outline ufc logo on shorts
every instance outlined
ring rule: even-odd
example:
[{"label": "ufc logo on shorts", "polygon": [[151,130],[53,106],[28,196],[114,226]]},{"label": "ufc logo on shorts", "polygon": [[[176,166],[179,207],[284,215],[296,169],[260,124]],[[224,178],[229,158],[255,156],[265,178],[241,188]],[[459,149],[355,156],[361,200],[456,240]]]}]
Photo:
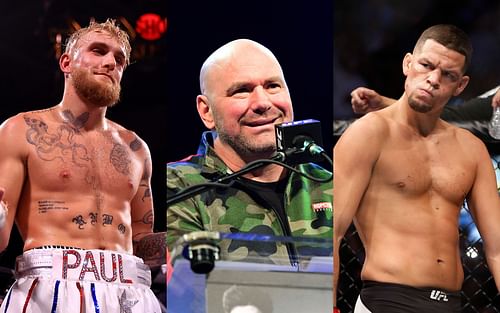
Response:
[{"label": "ufc logo on shorts", "polygon": [[438,290],[432,290],[430,296],[431,299],[438,301],[442,301],[447,302],[448,300],[446,293]]}]

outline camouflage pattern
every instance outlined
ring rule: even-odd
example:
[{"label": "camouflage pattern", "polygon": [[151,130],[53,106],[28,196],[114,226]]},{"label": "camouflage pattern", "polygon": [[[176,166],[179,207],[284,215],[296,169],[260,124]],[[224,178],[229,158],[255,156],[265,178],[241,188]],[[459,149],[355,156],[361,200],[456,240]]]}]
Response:
[{"label": "camouflage pattern", "polygon": [[[269,235],[323,238],[331,241],[333,234],[332,204],[333,198],[333,189],[332,180],[328,183],[317,183],[296,173],[290,173],[285,191],[285,210],[288,217],[288,221],[281,221],[277,214],[256,195],[246,191],[244,185],[240,184],[238,188],[214,189],[173,205],[167,209],[167,245],[171,250],[178,238],[188,232],[205,230],[229,233],[246,232]],[[231,172],[213,150],[213,139],[216,134],[212,132],[206,132],[203,136],[198,154],[181,161],[167,164],[167,197],[172,195],[189,186],[214,180],[223,175]],[[286,244],[270,242],[254,242],[230,240],[221,242],[220,246],[224,259],[239,260],[247,260],[262,259],[275,263],[289,262],[289,251]],[[309,243],[309,244],[295,244],[296,251],[301,255],[311,255],[332,256],[331,248]],[[314,163],[297,165],[297,169],[314,177],[327,178],[332,174]],[[291,232],[285,231],[287,223]]]}]

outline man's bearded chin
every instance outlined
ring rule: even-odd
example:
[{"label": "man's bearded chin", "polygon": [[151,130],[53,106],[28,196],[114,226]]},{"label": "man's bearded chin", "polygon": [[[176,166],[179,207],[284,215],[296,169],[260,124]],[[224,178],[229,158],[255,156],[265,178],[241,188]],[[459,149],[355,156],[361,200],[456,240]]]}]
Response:
[{"label": "man's bearded chin", "polygon": [[115,83],[108,85],[97,80],[87,71],[83,69],[75,69],[72,73],[73,85],[78,96],[87,102],[99,107],[113,107],[120,99],[121,85]]},{"label": "man's bearded chin", "polygon": [[216,131],[221,141],[227,144],[231,147],[241,156],[245,158],[253,158],[256,156],[263,158],[276,152],[276,146],[274,143],[274,141],[260,142],[247,137],[241,134],[237,135],[231,135],[227,133],[224,127],[221,123],[216,122]]},{"label": "man's bearded chin", "polygon": [[421,113],[426,113],[432,110],[433,106],[423,102],[415,99],[414,97],[410,96],[408,100],[409,106],[415,111]]}]

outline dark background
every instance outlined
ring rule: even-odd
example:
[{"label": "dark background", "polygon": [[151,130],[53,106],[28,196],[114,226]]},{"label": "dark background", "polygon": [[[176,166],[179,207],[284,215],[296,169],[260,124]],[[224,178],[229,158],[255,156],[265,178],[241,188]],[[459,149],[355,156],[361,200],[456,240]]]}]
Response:
[{"label": "dark background", "polygon": [[334,5],[334,90],[334,115],[336,120],[348,119],[356,117],[352,111],[350,101],[350,93],[355,87],[364,86],[374,89],[384,95],[398,99],[403,91],[404,77],[402,73],[402,61],[405,54],[411,52],[420,34],[431,25],[444,23],[454,24],[463,29],[471,39],[474,51],[468,73],[471,79],[463,93],[458,97],[454,98],[452,103],[456,104],[475,97],[500,84],[500,64],[499,60],[500,50],[500,0],[430,0],[408,1],[380,0],[335,0]]},{"label": "dark background", "polygon": [[[99,1],[95,0],[77,1],[55,0],[33,1],[0,1],[0,81],[1,103],[0,118],[2,122],[7,118],[20,112],[50,107],[59,103],[63,94],[64,80],[59,69],[55,46],[55,37],[57,33],[62,34],[64,43],[71,29],[71,23],[75,22],[83,27],[88,25],[91,17],[102,23],[107,18],[125,18],[133,27],[138,17],[145,13],[157,13],[163,17],[167,16],[165,0],[125,0]],[[131,41],[133,50],[132,63],[125,71],[122,81],[122,101],[108,111],[107,117],[129,129],[134,131],[148,144],[151,151],[153,163],[152,190],[155,209],[155,231],[165,231],[165,186],[166,134],[166,77],[167,73],[166,46],[166,35],[155,41],[146,41],[138,36]],[[13,268],[14,257],[22,253],[22,242],[16,230],[12,235],[8,249],[0,255],[0,266]]]},{"label": "dark background", "polygon": [[[141,14],[155,12],[168,19],[167,33],[159,40],[150,43],[137,37],[132,43],[134,57],[122,80],[122,101],[108,111],[109,118],[134,131],[149,144],[153,160],[152,188],[156,214],[155,231],[165,231],[165,164],[195,153],[204,127],[196,111],[195,98],[199,91],[199,70],[206,57],[223,44],[238,38],[247,38],[260,42],[272,51],[281,63],[293,102],[296,120],[314,118],[322,122],[324,148],[331,155],[332,144],[333,98],[332,94],[333,78],[333,1],[288,1],[282,0],[245,2],[222,0],[213,1],[153,0],[70,1],[62,0],[44,0],[40,1],[0,1],[0,48],[1,121],[19,112],[45,108],[58,104],[63,92],[63,77],[60,73],[54,47],[56,34],[61,33],[66,40],[72,20],[86,27],[91,17],[103,22],[107,17],[116,18],[125,17],[132,25]],[[22,252],[22,243],[18,234],[13,233],[8,250],[0,255],[0,266],[13,267],[14,257]]]}]

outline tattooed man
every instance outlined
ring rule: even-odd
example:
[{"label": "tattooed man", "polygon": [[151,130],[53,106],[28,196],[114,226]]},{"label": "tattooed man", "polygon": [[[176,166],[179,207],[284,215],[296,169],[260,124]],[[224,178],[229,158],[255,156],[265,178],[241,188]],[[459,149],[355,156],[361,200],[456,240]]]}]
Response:
[{"label": "tattooed man", "polygon": [[102,23],[91,22],[89,26],[76,31],[69,39],[59,64],[65,78],[64,94],[60,103],[53,107],[44,110],[21,113],[6,120],[0,127],[0,183],[3,207],[8,210],[4,227],[0,231],[0,251],[7,247],[14,220],[24,241],[24,253],[16,261],[16,281],[3,302],[0,312],[47,312],[160,312],[160,305],[149,287],[151,278],[149,269],[137,255],[152,246],[153,204],[150,190],[151,158],[147,145],[133,132],[105,118],[107,109],[119,101],[121,77],[128,64],[131,50],[127,34],[118,27],[112,19]]}]

